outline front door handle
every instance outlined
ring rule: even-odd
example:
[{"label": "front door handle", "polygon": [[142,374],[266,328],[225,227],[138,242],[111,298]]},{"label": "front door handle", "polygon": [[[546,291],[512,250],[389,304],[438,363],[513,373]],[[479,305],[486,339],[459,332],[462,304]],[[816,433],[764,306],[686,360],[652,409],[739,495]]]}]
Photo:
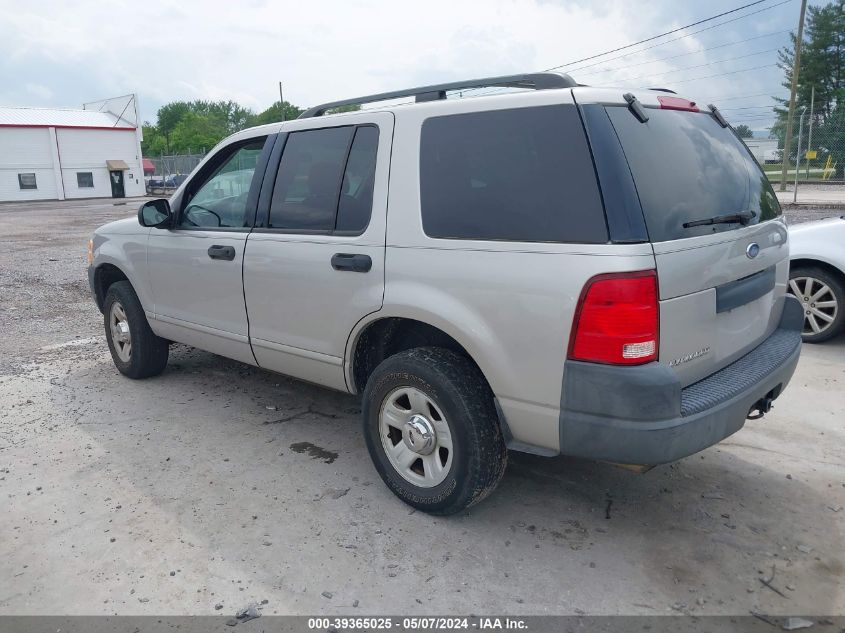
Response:
[{"label": "front door handle", "polygon": [[217,259],[230,261],[234,260],[236,254],[234,247],[230,246],[213,245],[208,248],[208,256],[213,259]]},{"label": "front door handle", "polygon": [[336,270],[345,270],[365,273],[372,269],[372,260],[370,256],[361,254],[337,253],[331,257],[331,265]]}]

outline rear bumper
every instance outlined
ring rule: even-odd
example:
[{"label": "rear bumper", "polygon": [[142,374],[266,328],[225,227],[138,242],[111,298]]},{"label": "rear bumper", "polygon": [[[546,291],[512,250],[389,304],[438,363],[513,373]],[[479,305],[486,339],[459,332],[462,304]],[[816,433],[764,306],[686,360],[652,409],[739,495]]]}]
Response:
[{"label": "rear bumper", "polygon": [[672,369],[656,363],[635,367],[622,367],[567,361],[565,366],[560,425],[560,448],[562,454],[629,464],[657,464],[671,462],[713,445],[742,428],[749,412],[762,398],[778,398],[793,375],[800,353],[803,316],[800,303],[792,297],[787,297],[779,328],[753,350],[727,367],[696,383],[682,389]]}]

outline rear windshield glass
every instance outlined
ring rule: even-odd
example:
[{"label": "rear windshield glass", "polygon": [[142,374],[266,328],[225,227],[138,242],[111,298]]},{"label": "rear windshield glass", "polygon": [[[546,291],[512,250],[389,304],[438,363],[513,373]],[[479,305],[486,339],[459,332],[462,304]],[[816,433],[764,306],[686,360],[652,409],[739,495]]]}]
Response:
[{"label": "rear windshield glass", "polygon": [[619,137],[634,178],[651,241],[658,242],[737,229],[744,226],[738,222],[722,223],[684,228],[684,223],[734,214],[752,212],[754,216],[745,224],[754,224],[774,218],[781,213],[777,199],[766,177],[748,150],[729,128],[724,128],[709,114],[647,108],[649,120],[643,124],[625,107],[607,107],[607,112]]}]

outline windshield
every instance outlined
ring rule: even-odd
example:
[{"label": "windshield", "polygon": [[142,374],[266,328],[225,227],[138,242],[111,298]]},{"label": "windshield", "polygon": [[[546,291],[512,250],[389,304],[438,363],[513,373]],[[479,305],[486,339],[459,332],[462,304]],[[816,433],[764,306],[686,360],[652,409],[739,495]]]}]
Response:
[{"label": "windshield", "polygon": [[[633,176],[642,207],[651,241],[658,242],[733,230],[742,226],[772,219],[781,213],[780,206],[768,180],[751,154],[730,128],[722,128],[710,114],[648,108],[649,121],[642,123],[623,106],[605,108],[618,135]],[[749,212],[754,215],[744,223],[733,222],[684,227],[685,223],[722,216]]]}]

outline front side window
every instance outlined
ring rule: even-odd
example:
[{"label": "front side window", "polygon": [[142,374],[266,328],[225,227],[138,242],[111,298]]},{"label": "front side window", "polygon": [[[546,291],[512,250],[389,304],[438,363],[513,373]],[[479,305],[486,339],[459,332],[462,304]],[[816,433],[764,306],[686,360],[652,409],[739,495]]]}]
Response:
[{"label": "front side window", "polygon": [[190,198],[181,215],[180,224],[181,228],[242,228],[248,225],[246,214],[247,199],[252,185],[253,175],[266,138],[261,137],[237,148],[212,174]]},{"label": "front side window", "polygon": [[574,105],[556,105],[443,116],[430,118],[422,126],[420,150],[420,191],[423,228],[428,236],[438,238],[542,242],[607,243],[608,235],[603,206],[590,153],[580,117]]},{"label": "front side window", "polygon": [[[93,172],[76,172],[78,188],[94,188],[93,177]],[[129,176],[131,179],[131,174]]]},{"label": "front side window", "polygon": [[37,189],[36,177],[36,173],[19,173],[18,175],[19,185],[20,190]]}]

